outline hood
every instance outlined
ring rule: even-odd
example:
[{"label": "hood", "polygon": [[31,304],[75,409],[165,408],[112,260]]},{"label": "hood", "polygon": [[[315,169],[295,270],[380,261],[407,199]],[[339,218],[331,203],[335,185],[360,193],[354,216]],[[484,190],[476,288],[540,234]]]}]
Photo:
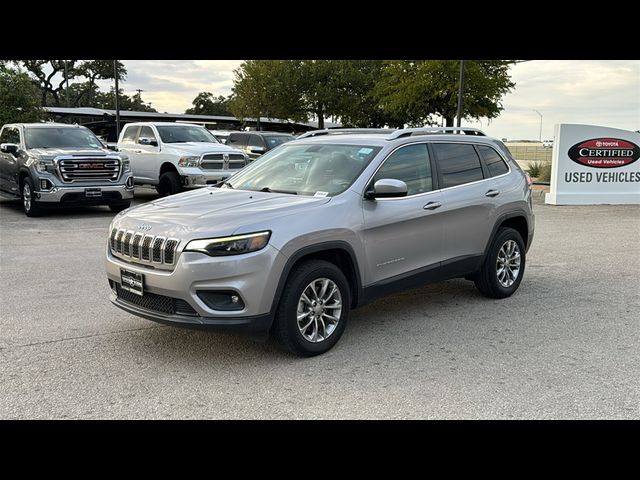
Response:
[{"label": "hood", "polygon": [[[324,204],[330,201],[330,197],[314,197],[285,194],[224,189],[209,187],[175,195],[144,204],[127,210],[115,219],[113,227],[126,229],[154,235],[164,235],[186,240],[230,235],[236,233],[244,233],[242,228],[259,222],[268,222],[276,218],[306,212],[311,207]],[[147,226],[146,232],[139,227],[143,224]]]},{"label": "hood", "polygon": [[44,160],[52,159],[57,156],[64,155],[91,156],[103,156],[111,154],[116,155],[119,153],[104,149],[97,148],[93,149],[69,148],[35,148],[26,150],[30,156],[36,156]]},{"label": "hood", "polygon": [[163,143],[163,150],[172,150],[184,154],[200,155],[206,153],[242,153],[241,151],[226,145],[210,142],[186,142],[182,143]]}]

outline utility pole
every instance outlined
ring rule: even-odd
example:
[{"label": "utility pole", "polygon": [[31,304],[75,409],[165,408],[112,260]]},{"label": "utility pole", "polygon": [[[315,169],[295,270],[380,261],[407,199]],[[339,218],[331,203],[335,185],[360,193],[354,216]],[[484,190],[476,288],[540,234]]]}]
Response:
[{"label": "utility pole", "polygon": [[68,73],[67,60],[64,60],[64,72],[66,88],[65,89],[66,103],[67,109],[70,105],[69,100],[69,92],[68,77]]},{"label": "utility pole", "polygon": [[118,101],[119,95],[119,85],[117,65],[117,60],[112,61],[114,66],[115,88],[115,99],[116,121],[116,139],[119,139],[120,127],[120,114]]},{"label": "utility pole", "polygon": [[533,111],[537,113],[540,117],[539,137],[539,141],[541,142],[542,127],[543,121],[543,115],[537,110],[533,109]]},{"label": "utility pole", "polygon": [[457,117],[457,127],[461,127],[461,122],[463,106],[464,84],[464,60],[460,60],[459,88],[458,94]]}]

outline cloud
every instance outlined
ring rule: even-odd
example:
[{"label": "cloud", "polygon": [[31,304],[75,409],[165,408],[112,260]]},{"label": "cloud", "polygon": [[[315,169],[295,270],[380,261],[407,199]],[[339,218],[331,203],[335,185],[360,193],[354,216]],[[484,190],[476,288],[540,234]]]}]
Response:
[{"label": "cloud", "polygon": [[533,109],[537,109],[543,116],[543,138],[552,138],[555,123],[578,123],[608,126],[631,130],[640,129],[640,61],[567,61],[534,61],[517,64],[511,68],[512,79],[516,84],[514,91],[503,98],[504,112],[489,124],[485,118],[480,122],[467,122],[468,125],[481,126],[486,133],[499,138],[520,139],[538,139],[541,118]]}]

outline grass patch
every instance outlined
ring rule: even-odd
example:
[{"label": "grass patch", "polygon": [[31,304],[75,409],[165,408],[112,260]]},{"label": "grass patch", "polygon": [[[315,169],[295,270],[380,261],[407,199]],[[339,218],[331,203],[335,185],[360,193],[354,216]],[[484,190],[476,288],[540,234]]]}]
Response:
[{"label": "grass patch", "polygon": [[537,179],[538,181],[549,182],[551,175],[551,162],[543,161],[535,161],[530,163],[527,172],[531,177]]}]

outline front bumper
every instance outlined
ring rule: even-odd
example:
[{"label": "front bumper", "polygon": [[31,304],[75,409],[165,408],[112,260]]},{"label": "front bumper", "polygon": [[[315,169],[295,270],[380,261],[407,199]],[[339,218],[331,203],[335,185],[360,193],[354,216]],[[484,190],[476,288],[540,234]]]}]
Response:
[{"label": "front bumper", "polygon": [[205,330],[215,330],[236,332],[245,334],[256,339],[262,340],[266,338],[273,319],[270,313],[256,316],[234,317],[205,317],[174,314],[167,314],[151,311],[121,300],[112,292],[110,298],[112,303],[123,310],[131,314],[166,325]]},{"label": "front bumper", "polygon": [[[68,203],[87,204],[106,204],[115,203],[132,199],[134,195],[134,188],[126,186],[123,182],[123,184],[95,185],[81,185],[61,186],[55,185],[49,190],[38,190],[34,193],[38,203],[47,203],[51,204],[56,203],[64,204]],[[96,189],[99,188],[102,195],[98,197],[90,196],[85,196],[86,189]]]},{"label": "front bumper", "polygon": [[[106,272],[112,288],[111,301],[117,306],[130,313],[162,323],[183,326],[214,329],[233,329],[246,331],[255,335],[261,332],[266,333],[271,325],[272,315],[271,309],[280,275],[287,259],[274,247],[267,245],[263,250],[247,254],[227,257],[212,257],[196,252],[183,252],[178,255],[176,267],[172,270],[153,269],[139,264],[126,262],[112,255],[108,245],[106,249]],[[144,274],[144,292],[186,302],[192,309],[191,314],[168,313],[132,303],[125,298],[118,297],[113,289],[115,283],[121,284],[121,269]],[[202,292],[232,291],[242,299],[243,308],[239,310],[216,310],[209,307],[197,293]]]},{"label": "front bumper", "polygon": [[180,172],[182,183],[184,188],[197,188],[209,186],[222,181],[228,178],[240,170],[214,170],[208,171],[197,168],[183,168]]}]

